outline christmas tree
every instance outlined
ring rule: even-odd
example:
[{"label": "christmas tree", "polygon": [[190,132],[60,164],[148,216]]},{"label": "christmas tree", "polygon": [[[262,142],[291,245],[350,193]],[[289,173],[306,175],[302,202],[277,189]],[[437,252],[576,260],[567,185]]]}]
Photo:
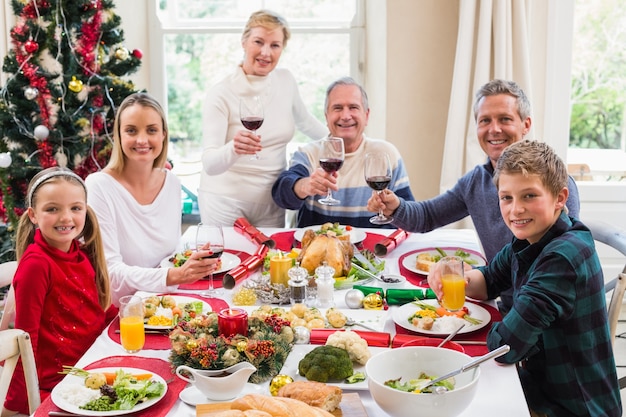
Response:
[{"label": "christmas tree", "polygon": [[123,32],[120,28],[121,19],[113,11],[114,3],[107,0],[11,0],[12,7],[18,23],[11,29],[12,51],[4,58],[3,71],[10,76],[0,90],[0,239],[0,262],[14,259],[14,236],[18,220],[25,209],[25,193],[30,180],[39,170],[54,166],[68,167],[83,178],[105,166],[110,153],[115,110],[125,97],[136,91],[133,83],[121,78],[138,70],[142,54],[138,49],[130,51],[125,47]]}]

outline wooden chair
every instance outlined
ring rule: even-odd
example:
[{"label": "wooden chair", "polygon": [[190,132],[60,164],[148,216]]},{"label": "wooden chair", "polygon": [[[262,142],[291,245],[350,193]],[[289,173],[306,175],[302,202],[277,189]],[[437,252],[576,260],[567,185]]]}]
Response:
[{"label": "wooden chair", "polygon": [[593,177],[590,173],[590,169],[589,165],[582,163],[584,164],[568,164],[568,173],[577,181],[592,181]]},{"label": "wooden chair", "polygon": [[11,285],[17,266],[17,261],[10,261],[0,264],[0,287],[10,286],[4,301],[4,305],[0,319],[0,331],[8,329],[13,321],[15,310],[15,303],[13,287]]},{"label": "wooden chair", "polygon": [[12,377],[19,359],[21,358],[24,371],[28,398],[29,410],[30,414],[33,414],[41,402],[39,391],[38,378],[35,361],[29,334],[22,330],[16,329],[0,330],[0,361],[4,360],[4,366],[0,372],[0,406],[4,403]]}]

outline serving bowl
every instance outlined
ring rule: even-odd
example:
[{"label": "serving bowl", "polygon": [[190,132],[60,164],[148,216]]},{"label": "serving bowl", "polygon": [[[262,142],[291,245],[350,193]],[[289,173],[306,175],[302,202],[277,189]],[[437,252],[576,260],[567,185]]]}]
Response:
[{"label": "serving bowl", "polygon": [[368,377],[368,387],[373,399],[381,408],[392,417],[417,417],[424,416],[453,417],[457,416],[467,408],[473,399],[477,389],[480,372],[479,366],[454,377],[455,381],[454,389],[440,394],[430,393],[413,393],[401,391],[384,385],[385,381],[401,378],[402,383],[419,377],[420,373],[424,372],[430,376],[439,377],[455,370],[472,361],[472,357],[458,351],[427,346],[413,346],[393,349],[381,352],[373,356],[366,364],[366,373]]},{"label": "serving bowl", "polygon": [[[409,341],[405,343],[401,346],[402,348],[406,347],[417,346],[427,346],[436,347],[445,339],[439,338],[420,338]],[[462,353],[465,353],[465,350],[463,346],[453,341],[448,341],[441,347],[443,348],[455,350]]]}]

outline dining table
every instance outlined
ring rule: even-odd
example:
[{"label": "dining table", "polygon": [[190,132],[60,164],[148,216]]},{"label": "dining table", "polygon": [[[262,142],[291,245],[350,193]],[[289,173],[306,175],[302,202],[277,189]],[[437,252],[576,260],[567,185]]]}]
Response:
[{"label": "dining table", "polygon": [[[503,413],[511,417],[526,417],[530,415],[515,365],[505,365],[491,360],[480,365],[480,376],[476,395],[461,417],[482,417]],[[399,274],[408,278],[399,288],[414,289],[425,284],[419,282],[420,277],[408,270],[404,261],[406,256],[427,248],[462,248],[478,254],[483,254],[476,232],[472,229],[442,228],[426,233],[405,233],[403,238],[390,246],[386,254],[379,258],[385,262],[383,274]],[[170,348],[166,342],[158,346],[147,346],[137,353],[131,354],[126,353],[109,326],[97,339],[75,366],[85,369],[100,364],[109,364],[117,358],[146,361],[146,366],[154,359],[166,364],[170,355]],[[223,227],[225,250],[243,259],[255,253],[259,247],[259,242],[235,227]],[[395,304],[386,306],[384,322],[381,326],[382,333],[388,333],[390,341],[405,341],[421,337],[401,327],[393,320],[393,313],[403,306]],[[261,228],[256,229],[264,236],[269,237],[274,250],[289,251],[299,243],[293,234],[299,229]],[[196,417],[196,407],[189,405],[176,397],[167,402],[157,403],[154,407],[159,409],[159,415],[183,417]],[[388,415],[376,403],[367,389],[354,390],[344,389],[344,393],[358,395],[364,416],[383,417]],[[235,288],[229,289],[222,288],[220,294],[212,297],[212,302],[234,307],[233,296],[247,280],[258,278],[262,272],[258,269],[236,282]],[[373,248],[375,244],[399,231],[395,229],[358,229],[359,233],[364,233],[366,237],[361,247]],[[482,340],[468,342],[465,352],[474,357],[487,351],[483,341],[490,324],[482,331]],[[351,310],[346,303],[346,295],[351,288],[334,290],[334,306],[342,310]],[[179,249],[187,247],[195,241],[196,227],[192,225],[185,230],[180,239]],[[480,302],[482,306],[490,312],[492,321],[501,320],[494,300]],[[58,410],[48,398],[33,415],[39,417],[47,415],[50,410]],[[187,289],[181,287],[175,293],[198,297],[204,290],[194,287]],[[167,380],[170,385],[184,383],[172,372]],[[269,381],[259,386],[259,392],[269,395]],[[400,348],[399,342],[390,344],[385,349]],[[371,282],[367,285],[376,286],[380,283]],[[458,335],[455,339],[464,339],[463,335]]]}]

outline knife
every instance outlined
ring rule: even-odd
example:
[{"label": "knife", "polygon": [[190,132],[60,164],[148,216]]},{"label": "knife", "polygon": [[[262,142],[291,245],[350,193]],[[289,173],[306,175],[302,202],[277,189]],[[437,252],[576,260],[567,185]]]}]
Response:
[{"label": "knife", "polygon": [[376,280],[384,282],[380,277],[374,274],[370,271],[363,268],[354,262],[352,262],[351,265],[358,270],[365,273],[366,274],[371,277],[376,279]]},{"label": "knife", "polygon": [[352,244],[354,253],[353,255],[357,260],[363,264],[364,269],[369,270],[367,271],[371,273],[375,273],[378,271],[377,270],[373,265],[359,250],[356,246],[357,245]]}]

